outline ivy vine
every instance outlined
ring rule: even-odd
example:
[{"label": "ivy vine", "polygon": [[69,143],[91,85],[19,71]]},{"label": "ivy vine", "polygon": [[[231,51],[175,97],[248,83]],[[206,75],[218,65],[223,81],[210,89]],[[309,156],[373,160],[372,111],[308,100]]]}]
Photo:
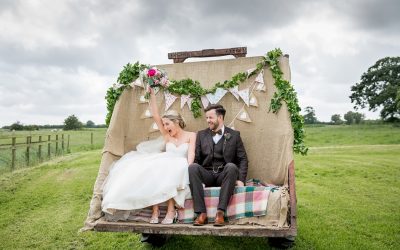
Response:
[{"label": "ivy vine", "polygon": [[[259,73],[265,66],[269,66],[273,76],[277,90],[274,94],[270,105],[269,110],[276,114],[282,106],[282,101],[286,102],[290,115],[292,125],[294,132],[294,138],[293,149],[295,153],[306,155],[308,150],[304,143],[304,139],[305,135],[303,118],[300,114],[301,109],[298,103],[297,95],[292,85],[286,80],[282,78],[283,74],[279,66],[279,59],[282,55],[282,51],[278,48],[268,52],[263,58],[263,60],[256,65],[256,69],[252,73],[245,72],[241,72],[234,75],[231,79],[216,83],[209,89],[202,88],[200,83],[191,79],[175,80],[170,80],[170,85],[166,88],[170,93],[178,95],[190,95],[193,99],[190,108],[195,118],[202,116],[201,96],[211,93],[215,93],[218,88],[228,89],[237,86],[252,76]],[[134,64],[127,64],[120,73],[116,84],[109,88],[106,95],[108,113],[106,117],[106,124],[109,125],[115,104],[125,88],[130,88],[133,81],[138,78],[140,73],[146,66],[137,62]]]}]

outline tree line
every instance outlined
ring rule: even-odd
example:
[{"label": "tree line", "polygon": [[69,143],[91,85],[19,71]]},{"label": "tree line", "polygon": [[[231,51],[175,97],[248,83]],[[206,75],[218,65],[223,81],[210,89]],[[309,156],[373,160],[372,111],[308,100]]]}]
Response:
[{"label": "tree line", "polygon": [[[343,120],[341,115],[339,114],[333,114],[331,117],[331,121],[327,123],[337,125],[344,124],[344,123],[349,125],[352,124],[358,124],[362,123],[365,119],[365,115],[361,113],[352,111],[349,111],[343,115]],[[305,108],[305,113],[303,116],[305,125],[306,124],[311,124],[324,123],[319,121],[318,120],[316,116],[314,107],[309,106]]]},{"label": "tree line", "polygon": [[104,128],[108,127],[104,124],[100,124],[96,125],[93,121],[89,120],[85,123],[85,124],[80,121],[77,116],[73,115],[70,115],[65,119],[63,124],[61,125],[25,125],[18,121],[8,126],[4,126],[1,128],[6,129],[13,131],[21,131],[25,130],[30,131],[45,129],[53,129],[74,130],[79,130],[85,128]]}]

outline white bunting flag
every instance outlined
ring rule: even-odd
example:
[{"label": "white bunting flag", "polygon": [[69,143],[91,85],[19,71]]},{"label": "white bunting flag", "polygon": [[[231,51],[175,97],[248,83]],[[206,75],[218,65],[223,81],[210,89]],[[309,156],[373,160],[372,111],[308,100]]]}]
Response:
[{"label": "white bunting flag", "polygon": [[235,128],[234,121],[233,121],[227,126],[230,128],[234,130],[235,130]]},{"label": "white bunting flag", "polygon": [[139,103],[147,103],[150,101],[146,99],[144,95],[141,95],[139,99]]},{"label": "white bunting flag", "polygon": [[229,89],[230,93],[238,100],[239,100],[238,87],[239,86],[235,86],[235,87]]},{"label": "white bunting flag", "polygon": [[207,97],[205,96],[201,96],[201,101],[204,109],[208,107],[209,103],[209,101]]},{"label": "white bunting flag", "polygon": [[249,106],[249,88],[248,88],[238,91],[239,96],[241,97],[247,106]]},{"label": "white bunting flag", "polygon": [[190,97],[190,95],[181,95],[181,108],[182,110],[184,106],[188,101]]},{"label": "white bunting flag", "polygon": [[133,83],[133,85],[143,88],[144,88],[143,82],[142,81],[140,77],[138,77]]},{"label": "white bunting flag", "polygon": [[252,69],[248,69],[247,72],[247,76],[248,76],[257,69],[255,68],[250,68]]},{"label": "white bunting flag", "polygon": [[210,94],[212,93],[206,95],[208,99],[211,104],[217,104],[223,97],[227,92],[227,90],[221,88],[217,88],[215,93],[214,94]]},{"label": "white bunting flag", "polygon": [[165,93],[164,91],[165,103],[165,111],[167,111],[172,105],[177,98],[177,97],[173,95],[167,91]]},{"label": "white bunting flag", "polygon": [[153,122],[149,129],[149,131],[150,133],[158,131],[159,129],[156,123],[154,122]]},{"label": "white bunting flag", "polygon": [[256,92],[257,91],[261,91],[265,92],[266,91],[266,87],[265,84],[261,83],[254,83],[256,84],[255,87]]},{"label": "white bunting flag", "polygon": [[147,108],[142,114],[140,118],[142,119],[151,118],[152,116],[151,111]]},{"label": "white bunting flag", "polygon": [[243,107],[241,111],[239,113],[237,117],[237,119],[245,122],[248,122],[249,123],[253,121],[251,120],[249,115],[245,108]]},{"label": "white bunting flag", "polygon": [[249,104],[252,106],[258,107],[258,101],[256,97],[252,92],[250,95],[249,102]]},{"label": "white bunting flag", "polygon": [[189,97],[188,101],[187,99],[187,104],[189,108],[189,110],[191,110],[191,106],[193,99],[194,98]]},{"label": "white bunting flag", "polygon": [[257,76],[255,79],[255,82],[264,84],[264,72],[262,69],[261,71]]}]

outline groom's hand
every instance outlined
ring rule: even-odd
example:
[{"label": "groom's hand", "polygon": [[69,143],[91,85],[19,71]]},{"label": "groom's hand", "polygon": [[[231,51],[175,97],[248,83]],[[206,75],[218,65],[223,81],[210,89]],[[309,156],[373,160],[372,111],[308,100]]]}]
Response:
[{"label": "groom's hand", "polygon": [[241,187],[245,185],[244,184],[242,181],[238,180],[236,182],[236,186],[237,186]]}]

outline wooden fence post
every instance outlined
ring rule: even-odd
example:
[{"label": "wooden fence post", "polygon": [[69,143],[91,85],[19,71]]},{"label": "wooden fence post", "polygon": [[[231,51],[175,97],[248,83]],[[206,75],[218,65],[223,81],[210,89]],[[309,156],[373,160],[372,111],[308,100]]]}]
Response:
[{"label": "wooden fence post", "polygon": [[51,135],[48,135],[48,157],[50,160],[50,156],[51,144]]},{"label": "wooden fence post", "polygon": [[38,150],[38,154],[39,162],[42,162],[42,151],[41,153],[42,149],[42,143],[41,145],[42,140],[42,136],[39,136],[39,141]]},{"label": "wooden fence post", "polygon": [[61,143],[62,149],[63,154],[64,152],[64,134],[61,135],[62,145]]},{"label": "wooden fence post", "polygon": [[31,136],[27,136],[26,139],[26,145],[27,143],[26,152],[26,165],[29,166],[30,162],[30,146]]},{"label": "wooden fence post", "polygon": [[67,152],[70,153],[70,147],[69,149],[70,143],[70,134],[68,134],[67,141]]},{"label": "wooden fence post", "polygon": [[11,171],[14,171],[15,167],[15,163],[16,151],[16,137],[12,137],[12,156],[11,167]]},{"label": "wooden fence post", "polygon": [[58,155],[58,141],[59,143],[58,138],[58,134],[56,134],[56,140],[55,151],[55,155]]},{"label": "wooden fence post", "polygon": [[93,132],[91,132],[91,147],[93,150]]}]

